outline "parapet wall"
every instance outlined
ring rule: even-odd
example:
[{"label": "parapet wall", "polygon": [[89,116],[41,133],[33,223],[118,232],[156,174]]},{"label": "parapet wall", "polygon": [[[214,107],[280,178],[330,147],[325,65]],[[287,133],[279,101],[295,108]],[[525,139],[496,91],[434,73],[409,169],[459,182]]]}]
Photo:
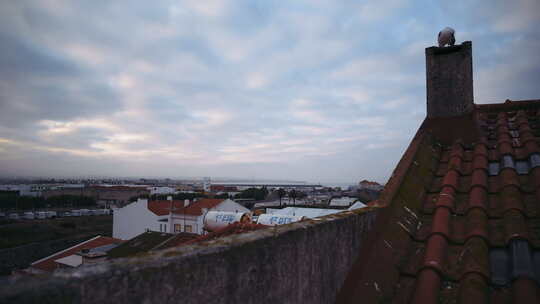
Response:
[{"label": "parapet wall", "polygon": [[0,287],[0,303],[179,303],[333,303],[353,263],[357,258],[367,233],[373,226],[377,211],[369,208],[344,212],[317,219],[230,236],[204,243],[156,252],[139,257],[110,262],[67,272],[62,272],[49,277],[30,279],[26,278]]}]

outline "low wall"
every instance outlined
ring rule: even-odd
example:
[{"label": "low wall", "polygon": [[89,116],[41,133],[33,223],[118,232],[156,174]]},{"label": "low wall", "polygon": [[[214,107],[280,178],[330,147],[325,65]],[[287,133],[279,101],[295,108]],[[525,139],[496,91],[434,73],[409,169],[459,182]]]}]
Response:
[{"label": "low wall", "polygon": [[60,303],[64,302],[97,303],[293,303],[333,303],[346,275],[359,254],[363,239],[374,223],[377,211],[367,208],[327,216],[316,220],[310,220],[226,237],[203,243],[160,251],[133,258],[120,260],[60,273],[44,278],[22,278],[0,288],[0,303]]}]

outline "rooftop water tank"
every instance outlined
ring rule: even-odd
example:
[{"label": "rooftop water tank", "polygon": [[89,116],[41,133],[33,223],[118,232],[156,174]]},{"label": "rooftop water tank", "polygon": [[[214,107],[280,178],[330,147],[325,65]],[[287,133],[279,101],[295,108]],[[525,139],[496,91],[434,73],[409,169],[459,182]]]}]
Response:
[{"label": "rooftop water tank", "polygon": [[303,216],[292,216],[288,215],[270,214],[260,214],[257,219],[257,223],[260,224],[270,226],[288,224],[294,222],[300,221],[305,219],[305,217]]},{"label": "rooftop water tank", "polygon": [[236,222],[247,223],[251,222],[251,217],[250,213],[246,212],[234,212],[214,211],[210,211],[205,214],[204,220],[204,229],[208,231],[214,231],[222,228],[228,225]]}]

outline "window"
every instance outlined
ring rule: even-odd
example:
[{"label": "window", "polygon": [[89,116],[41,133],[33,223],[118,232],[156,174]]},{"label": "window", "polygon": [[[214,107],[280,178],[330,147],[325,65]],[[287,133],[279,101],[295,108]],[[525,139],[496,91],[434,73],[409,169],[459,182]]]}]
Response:
[{"label": "window", "polygon": [[174,232],[181,232],[181,224],[174,224]]},{"label": "window", "polygon": [[160,232],[163,232],[163,226],[164,225],[160,224]]},{"label": "window", "polygon": [[190,225],[185,225],[184,228],[185,232],[192,232],[192,226]]}]

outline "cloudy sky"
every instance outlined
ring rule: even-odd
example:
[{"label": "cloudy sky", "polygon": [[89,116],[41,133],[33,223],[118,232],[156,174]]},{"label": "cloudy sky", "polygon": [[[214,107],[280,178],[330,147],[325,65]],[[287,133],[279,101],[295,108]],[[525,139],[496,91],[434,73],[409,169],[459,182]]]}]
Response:
[{"label": "cloudy sky", "polygon": [[385,182],[425,116],[425,67],[424,48],[435,44],[437,32],[448,24],[456,29],[458,42],[473,40],[475,103],[501,102],[507,99],[540,99],[540,0],[502,1],[417,1],[395,0],[357,1],[318,0],[288,1],[253,0],[133,1],[1,1],[0,8],[0,175],[35,176],[126,176],[274,178],[330,182],[357,181],[364,178]]}]

